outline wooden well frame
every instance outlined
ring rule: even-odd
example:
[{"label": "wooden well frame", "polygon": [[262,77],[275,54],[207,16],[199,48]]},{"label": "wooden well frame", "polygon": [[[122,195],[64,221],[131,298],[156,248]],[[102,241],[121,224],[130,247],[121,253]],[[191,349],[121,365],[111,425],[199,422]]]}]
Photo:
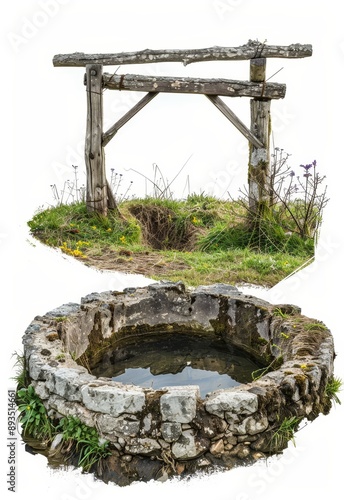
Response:
[{"label": "wooden well frame", "polygon": [[[54,55],[53,66],[85,67],[86,71],[84,80],[87,94],[87,120],[85,146],[86,182],[86,203],[88,211],[94,211],[106,216],[109,209],[116,209],[116,202],[106,178],[104,148],[122,127],[145,106],[161,92],[195,94],[202,94],[247,138],[249,145],[248,176],[248,188],[250,211],[257,213],[266,200],[270,179],[270,149],[271,119],[270,114],[271,100],[285,98],[286,85],[266,81],[266,58],[304,58],[312,55],[312,46],[297,44],[286,46],[276,46],[250,40],[247,44],[237,47],[215,47],[191,50],[152,50],[148,49],[144,51],[107,54],[89,54],[79,53]],[[103,66],[168,62],[180,62],[186,65],[197,62],[208,61],[236,61],[239,60],[250,60],[250,81],[244,81],[221,79],[154,76],[108,73],[103,72]],[[106,131],[103,130],[103,89],[126,91],[145,92],[144,97]],[[251,98],[251,121],[249,129],[219,96]]]}]

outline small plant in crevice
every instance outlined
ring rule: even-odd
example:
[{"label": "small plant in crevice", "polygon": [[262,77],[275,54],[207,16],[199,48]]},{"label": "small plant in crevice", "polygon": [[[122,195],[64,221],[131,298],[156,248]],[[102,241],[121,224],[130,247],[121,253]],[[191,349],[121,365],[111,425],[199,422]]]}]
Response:
[{"label": "small plant in crevice", "polygon": [[276,307],[273,312],[273,315],[276,316],[280,317],[284,319],[290,318],[289,317],[290,315],[282,310],[281,308],[277,307]]},{"label": "small plant in crevice", "polygon": [[287,418],[286,416],[277,429],[273,434],[271,438],[271,448],[274,450],[280,450],[284,448],[290,440],[296,447],[295,440],[295,432],[297,431],[302,418],[294,416]]},{"label": "small plant in crevice", "polygon": [[327,328],[323,323],[317,322],[313,322],[309,323],[305,323],[304,325],[304,329],[307,331],[318,331],[327,330]]},{"label": "small plant in crevice", "polygon": [[90,427],[81,422],[79,418],[71,416],[61,418],[57,430],[58,432],[62,433],[61,452],[68,454],[71,456],[76,454],[78,458],[78,466],[82,468],[84,472],[88,472],[94,464],[99,463],[102,459],[107,457],[111,452],[109,449],[109,442],[103,438],[100,437],[95,427]]},{"label": "small plant in crevice", "polygon": [[17,400],[19,416],[18,415],[18,420],[22,427],[23,435],[33,437],[33,438],[50,442],[53,436],[55,428],[48,416],[44,405],[39,397],[36,393],[33,386],[29,385],[28,387],[23,387],[17,391]]},{"label": "small plant in crevice", "polygon": [[328,381],[325,390],[326,395],[337,404],[341,404],[341,401],[338,396],[338,392],[342,391],[343,381],[339,378],[335,377],[331,377]]},{"label": "small plant in crevice", "polygon": [[[255,381],[259,379],[268,373],[279,368],[283,363],[283,357],[284,356],[280,355],[276,357],[266,366],[253,371],[251,374],[252,380]],[[272,344],[270,347],[275,348],[281,352],[281,348],[275,344]]]},{"label": "small plant in crevice", "polygon": [[13,356],[16,360],[14,364],[14,367],[16,371],[15,375],[11,379],[14,380],[16,384],[17,390],[27,387],[28,383],[27,378],[25,366],[25,359],[24,355],[22,355],[16,352],[14,352]]}]

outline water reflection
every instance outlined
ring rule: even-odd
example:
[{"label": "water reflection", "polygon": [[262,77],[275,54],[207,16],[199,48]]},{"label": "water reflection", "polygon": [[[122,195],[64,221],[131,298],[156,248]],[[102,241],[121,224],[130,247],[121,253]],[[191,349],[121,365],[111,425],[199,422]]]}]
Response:
[{"label": "water reflection", "polygon": [[218,389],[224,389],[252,381],[252,372],[260,368],[256,363],[242,352],[233,347],[228,345],[221,339],[211,341],[202,337],[195,338],[191,335],[174,333],[175,334],[163,334],[162,337],[152,336],[136,344],[127,345],[123,343],[107,351],[100,362],[93,368],[92,373],[97,376],[104,376],[125,384],[131,384],[158,389],[166,386],[189,385],[199,385],[202,398],[208,393]]}]

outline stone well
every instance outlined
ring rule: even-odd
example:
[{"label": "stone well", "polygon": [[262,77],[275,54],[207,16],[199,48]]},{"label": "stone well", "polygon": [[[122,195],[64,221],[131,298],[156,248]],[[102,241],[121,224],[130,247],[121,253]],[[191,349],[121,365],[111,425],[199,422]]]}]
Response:
[{"label": "stone well", "polygon": [[[332,404],[325,391],[328,380],[333,376],[334,347],[331,332],[320,322],[302,315],[298,307],[291,305],[275,305],[242,293],[234,287],[222,284],[186,289],[183,283],[162,282],[140,288],[94,293],[82,298],[81,303],[69,303],[34,319],[27,329],[23,339],[27,376],[53,419],[73,415],[89,426],[96,427],[100,435],[110,442],[111,455],[104,460],[101,473],[94,470],[102,479],[124,485],[136,480],[163,479],[177,474],[182,476],[217,467],[229,468],[256,460],[272,453],[277,453],[287,446],[287,441],[276,444],[273,437],[283,421],[292,417],[313,420],[321,413],[327,414]],[[98,362],[104,349],[115,348],[117,341],[140,342],[145,349],[145,339],[154,333],[181,335],[185,332],[204,338],[224,340],[226,344],[242,350],[267,368],[261,377],[233,388],[217,390],[201,398],[198,385],[171,387],[155,390],[133,385],[123,385],[109,378],[95,377],[89,369]]]}]

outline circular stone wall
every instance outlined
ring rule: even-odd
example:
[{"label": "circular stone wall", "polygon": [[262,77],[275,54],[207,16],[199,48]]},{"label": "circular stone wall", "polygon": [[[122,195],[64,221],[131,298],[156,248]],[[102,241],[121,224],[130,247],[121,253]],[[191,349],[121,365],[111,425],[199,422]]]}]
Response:
[{"label": "circular stone wall", "polygon": [[[275,305],[240,292],[234,287],[222,284],[186,289],[183,283],[160,282],[141,288],[90,294],[82,299],[80,304],[69,303],[34,319],[27,329],[23,341],[27,375],[38,396],[42,399],[50,417],[55,420],[67,415],[77,417],[84,423],[96,428],[101,436],[110,442],[111,455],[103,460],[101,470],[93,469],[104,481],[112,481],[122,485],[138,480],[162,479],[175,475],[185,475],[217,466],[229,468],[250,462],[280,451],[287,446],[287,439],[274,439],[284,421],[293,417],[299,422],[303,419],[313,420],[321,413],[328,413],[332,403],[326,393],[326,386],[333,373],[334,348],[332,334],[321,322],[303,316],[298,307],[291,305]],[[186,333],[211,341],[219,339],[246,352],[248,356],[266,367],[257,378],[246,384],[213,392],[202,398],[196,385],[163,388],[158,390],[117,383],[108,378],[90,375],[90,368],[100,360],[104,351],[120,341],[139,342],[145,350],[145,339],[152,334],[181,334]]]}]

